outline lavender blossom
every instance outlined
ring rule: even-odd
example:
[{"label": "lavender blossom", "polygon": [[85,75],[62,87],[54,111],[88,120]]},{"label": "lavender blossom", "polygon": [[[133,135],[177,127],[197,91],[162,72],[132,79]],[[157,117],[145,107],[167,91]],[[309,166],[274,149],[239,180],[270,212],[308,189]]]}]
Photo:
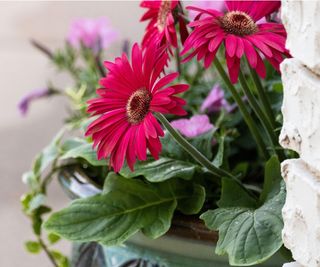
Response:
[{"label": "lavender blossom", "polygon": [[48,88],[42,88],[38,89],[35,89],[29,92],[21,98],[18,104],[18,108],[21,115],[24,116],[27,114],[29,107],[32,101],[42,98],[47,97],[53,93],[53,91]]},{"label": "lavender blossom", "polygon": [[224,109],[228,112],[231,112],[234,108],[234,106],[229,104],[225,98],[224,97],[224,92],[220,87],[220,86],[216,84],[212,89],[202,104],[200,110],[202,112],[208,111],[210,113],[218,112],[222,109]]}]

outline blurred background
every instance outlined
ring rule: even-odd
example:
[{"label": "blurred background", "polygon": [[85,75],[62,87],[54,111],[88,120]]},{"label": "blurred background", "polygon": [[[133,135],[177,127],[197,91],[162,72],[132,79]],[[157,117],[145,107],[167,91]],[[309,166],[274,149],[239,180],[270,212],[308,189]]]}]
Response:
[{"label": "blurred background", "polygon": [[[0,143],[0,172],[1,176],[0,197],[0,267],[29,267],[33,266],[52,267],[45,255],[30,255],[24,249],[23,242],[33,238],[28,219],[22,214],[19,201],[20,196],[27,190],[21,179],[22,173],[29,169],[34,156],[49,143],[52,138],[62,125],[66,104],[59,97],[33,102],[26,117],[21,117],[17,108],[17,104],[22,96],[32,89],[46,87],[48,79],[55,80],[57,84],[64,88],[71,81],[67,75],[59,75],[46,57],[31,46],[29,40],[33,38],[53,49],[61,47],[67,34],[69,25],[74,18],[85,17],[91,18],[106,17],[110,20],[112,26],[121,34],[106,53],[108,60],[118,55],[123,40],[140,41],[145,25],[138,22],[142,12],[137,1],[70,2],[0,2]],[[49,193],[49,200],[56,209],[61,208],[67,204],[67,199],[56,183]],[[67,254],[70,246],[66,243],[59,244],[60,248]]]}]

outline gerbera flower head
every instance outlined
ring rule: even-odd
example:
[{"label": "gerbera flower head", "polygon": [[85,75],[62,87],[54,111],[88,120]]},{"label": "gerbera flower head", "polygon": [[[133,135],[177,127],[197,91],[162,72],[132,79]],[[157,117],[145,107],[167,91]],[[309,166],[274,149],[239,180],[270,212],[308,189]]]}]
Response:
[{"label": "gerbera flower head", "polygon": [[189,24],[190,27],[194,27],[194,29],[185,42],[182,55],[193,49],[193,51],[183,60],[186,61],[197,55],[198,60],[204,59],[204,65],[206,68],[210,66],[220,46],[224,44],[225,48],[226,60],[229,73],[232,83],[237,82],[240,66],[240,59],[245,55],[251,67],[256,70],[260,77],[264,78],[266,74],[266,69],[263,61],[261,57],[262,55],[272,64],[275,69],[279,71],[279,65],[282,61],[284,56],[290,56],[285,47],[286,33],[282,24],[278,23],[266,23],[260,19],[276,11],[280,6],[280,1],[225,1],[227,12],[223,13],[217,10],[209,9],[205,10],[200,8],[191,6],[186,8],[199,12],[194,21]]},{"label": "gerbera flower head", "polygon": [[152,0],[147,0],[141,2],[140,6],[148,9],[144,14],[140,20],[143,21],[150,20],[147,26],[142,42],[143,49],[151,43],[155,43],[159,45],[159,46],[166,45],[170,48],[170,46],[177,47],[177,35],[175,27],[175,23],[179,23],[179,27],[180,31],[181,41],[184,42],[188,35],[188,33],[185,21],[183,17],[182,10],[179,6],[179,1],[175,0],[162,0],[158,1]]},{"label": "gerbera flower head", "polygon": [[92,136],[93,142],[93,146],[97,148],[97,155],[98,159],[110,157],[110,164],[117,173],[122,168],[125,158],[129,167],[133,170],[136,159],[143,160],[147,160],[147,148],[153,157],[157,160],[161,149],[161,145],[159,137],[164,135],[162,128],[154,116],[152,112],[159,112],[165,114],[186,115],[182,107],[186,102],[175,95],[188,89],[188,85],[183,84],[169,85],[178,75],[178,73],[171,73],[160,78],[162,75],[168,56],[163,48],[152,47],[142,50],[136,43],[132,49],[132,57],[131,64],[125,54],[115,59],[115,62],[104,62],[105,66],[109,72],[106,77],[100,80],[101,88],[96,91],[99,97],[88,101],[89,106],[87,111],[94,115],[99,115],[99,117],[89,125],[86,134],[88,136]]}]

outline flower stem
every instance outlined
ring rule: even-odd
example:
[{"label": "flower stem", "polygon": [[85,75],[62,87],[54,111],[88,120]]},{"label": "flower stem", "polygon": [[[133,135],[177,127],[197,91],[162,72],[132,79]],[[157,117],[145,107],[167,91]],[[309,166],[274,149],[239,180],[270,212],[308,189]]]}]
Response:
[{"label": "flower stem", "polygon": [[178,144],[188,153],[199,163],[204,167],[210,171],[215,177],[216,178],[227,178],[232,180],[235,182],[245,190],[249,195],[254,196],[251,191],[250,191],[232,174],[226,171],[215,166],[200,152],[192,145],[177,131],[173,128],[169,122],[165,117],[165,116],[159,113],[154,113],[157,118],[168,131]]},{"label": "flower stem", "polygon": [[268,153],[267,151],[261,135],[255,123],[252,118],[243,101],[240,95],[237,91],[233,84],[231,82],[221,64],[217,58],[217,56],[214,61],[214,64],[218,71],[221,77],[224,81],[226,85],[231,93],[239,108],[247,125],[248,125],[250,131],[258,146],[258,149],[263,157],[266,159],[268,158]]},{"label": "flower stem", "polygon": [[38,236],[38,241],[40,245],[46,254],[53,265],[55,267],[59,267],[58,263],[56,261],[49,250],[47,246],[44,242],[40,236]]},{"label": "flower stem", "polygon": [[266,115],[262,110],[257,101],[255,97],[251,91],[249,87],[241,70],[240,71],[239,76],[239,80],[243,90],[248,99],[248,101],[251,107],[256,114],[259,119],[261,123],[265,129],[270,140],[272,150],[275,155],[276,153],[275,147],[278,145],[277,137],[269,120]]},{"label": "flower stem", "polygon": [[254,69],[253,70],[247,61],[247,63],[248,67],[250,71],[251,76],[255,84],[259,98],[262,104],[263,108],[272,127],[274,129],[276,128],[275,119],[268,96],[265,91],[257,74]]},{"label": "flower stem", "polygon": [[99,72],[99,74],[102,76],[100,77],[105,77],[106,75],[106,73],[103,65],[101,61],[101,53],[99,53],[95,58],[95,63]]},{"label": "flower stem", "polygon": [[30,41],[33,46],[39,50],[44,54],[51,60],[55,59],[54,58],[54,56],[52,52],[45,46],[37,41],[33,39],[30,40],[32,41]]},{"label": "flower stem", "polygon": [[175,51],[176,55],[175,56],[176,58],[177,70],[180,75],[182,73],[181,66],[180,52],[179,45],[178,45]]}]

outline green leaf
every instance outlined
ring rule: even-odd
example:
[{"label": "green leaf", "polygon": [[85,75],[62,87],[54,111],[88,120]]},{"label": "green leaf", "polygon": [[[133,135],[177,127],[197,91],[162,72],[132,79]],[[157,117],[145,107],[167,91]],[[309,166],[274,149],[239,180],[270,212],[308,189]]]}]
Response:
[{"label": "green leaf", "polygon": [[35,175],[33,171],[27,171],[29,172],[25,172],[22,176],[22,179],[23,183],[27,185],[32,191],[36,191],[39,187],[39,181],[40,177]]},{"label": "green leaf", "polygon": [[181,147],[173,138],[170,134],[169,132],[165,131],[165,133],[164,137],[160,138],[162,145],[161,157],[165,157],[180,160],[184,160],[188,159],[188,155]]},{"label": "green leaf", "polygon": [[[166,132],[164,137],[161,138],[162,147],[162,151],[161,153],[162,157],[166,157],[179,160],[186,161],[190,161],[196,163],[197,163],[185,150],[181,148],[179,144],[174,140],[170,134],[170,133]],[[205,156],[209,159],[211,160],[212,158],[212,145],[213,135],[216,129],[209,131],[209,132],[199,136],[192,138],[187,138],[190,143],[196,148]]]},{"label": "green leaf", "polygon": [[37,254],[40,253],[42,248],[41,247],[40,243],[35,241],[28,241],[26,242],[25,243],[25,247],[27,251],[33,254]]},{"label": "green leaf", "polygon": [[216,253],[220,255],[228,254],[230,265],[237,266],[247,266],[260,263],[272,256],[282,245],[281,232],[283,227],[283,223],[281,215],[281,210],[284,204],[285,198],[285,186],[280,174],[279,162],[277,158],[273,158],[266,164],[266,174],[271,172],[270,167],[274,168],[273,181],[272,186],[268,186],[268,193],[265,198],[265,202],[255,208],[255,201],[240,187],[235,183],[224,180],[221,198],[219,202],[219,208],[215,210],[210,210],[201,215],[201,219],[205,221],[206,226],[210,229],[219,231],[219,240],[216,247]]},{"label": "green leaf", "polygon": [[49,233],[48,236],[48,240],[51,245],[55,244],[61,239],[60,236],[57,235],[53,233]]},{"label": "green leaf", "polygon": [[25,212],[27,215],[29,210],[29,205],[32,198],[32,194],[25,194],[21,197],[20,202],[21,203],[23,212]]},{"label": "green leaf", "polygon": [[52,256],[55,260],[57,263],[59,267],[68,267],[70,266],[68,258],[60,252],[56,250],[51,250],[50,252]]},{"label": "green leaf", "polygon": [[247,162],[240,162],[233,168],[232,173],[233,174],[240,180],[244,178],[245,178],[246,174],[247,175],[249,167],[249,163]]},{"label": "green leaf", "polygon": [[266,163],[265,168],[264,183],[263,190],[260,197],[260,201],[261,203],[265,202],[268,197],[272,197],[272,191],[275,186],[282,180],[280,164],[278,159],[277,156],[274,156],[269,159],[270,160]]},{"label": "green leaf", "polygon": [[224,156],[225,152],[224,153],[225,147],[225,136],[220,136],[219,139],[219,145],[217,153],[215,156],[213,161],[211,162],[217,167],[221,167],[223,164],[224,160]]},{"label": "green leaf", "polygon": [[41,167],[42,163],[43,153],[41,153],[38,155],[37,156],[33,164],[32,170],[34,175],[37,176],[39,176],[41,173]]},{"label": "green leaf", "polygon": [[200,151],[204,156],[210,160],[211,160],[213,156],[212,151],[212,145],[213,135],[216,130],[216,128],[206,133],[188,140],[190,141],[190,143]]},{"label": "green leaf", "polygon": [[64,134],[64,129],[58,132],[58,133],[54,138],[52,142],[43,150],[40,157],[41,159],[41,166],[39,170],[41,173],[58,157],[60,153],[60,148],[59,148],[62,138]]},{"label": "green leaf", "polygon": [[233,181],[231,179],[223,178],[222,183],[222,190],[221,197],[217,204],[218,204],[218,207],[221,207],[225,208],[230,207],[250,207],[255,208],[257,205],[257,201],[250,196],[246,193],[244,193],[243,189]]},{"label": "green leaf", "polygon": [[44,194],[42,194],[40,193],[35,195],[30,199],[29,203],[28,212],[31,212],[43,205],[45,201],[46,197]]},{"label": "green leaf", "polygon": [[[45,228],[67,239],[81,242],[96,241],[106,245],[115,245],[120,244],[140,230],[148,236],[152,238],[156,238],[167,232],[170,226],[173,213],[179,202],[188,200],[193,193],[190,189],[190,184],[182,181],[184,180],[170,180],[156,185],[144,182],[137,179],[127,179],[115,174],[109,174],[106,180],[107,185],[105,185],[103,194],[84,199],[74,201],[68,208],[53,214],[45,224]],[[190,205],[189,211],[194,210],[199,210],[203,203],[194,197],[192,200],[197,208]],[[204,199],[203,195],[200,196],[199,189],[195,189],[191,189],[198,192],[199,198]]]},{"label": "green leaf", "polygon": [[31,215],[32,225],[33,231],[35,234],[35,235],[39,236],[41,235],[43,219],[42,221],[42,215],[46,214],[47,213],[51,212],[51,208],[50,208],[46,206],[41,206],[34,210],[33,210],[31,214],[28,215]]},{"label": "green leaf", "polygon": [[[192,189],[188,189],[193,193],[190,193],[189,198],[180,200],[178,203],[178,209],[183,213],[187,215],[198,214],[203,206],[205,199],[205,188],[202,186],[195,184]],[[178,187],[176,190],[179,191]],[[187,190],[185,189],[184,189],[182,190]]]},{"label": "green leaf", "polygon": [[196,165],[192,163],[181,161],[170,158],[161,158],[155,161],[155,160],[150,158],[146,161],[141,161],[136,163],[134,172],[132,172],[128,166],[125,166],[120,172],[121,175],[127,178],[131,178],[136,177],[141,175],[145,177],[148,181],[153,182],[161,182],[167,180],[171,178],[181,178],[187,180],[191,180],[195,172]]},{"label": "green leaf", "polygon": [[97,158],[96,151],[93,150],[92,145],[93,144],[86,142],[88,141],[81,139],[77,138],[75,139],[68,140],[63,144],[62,148],[64,152],[62,157],[59,158],[61,159],[80,158],[86,160],[90,165],[95,166],[104,166],[108,165],[107,161],[105,160],[98,160]]}]

